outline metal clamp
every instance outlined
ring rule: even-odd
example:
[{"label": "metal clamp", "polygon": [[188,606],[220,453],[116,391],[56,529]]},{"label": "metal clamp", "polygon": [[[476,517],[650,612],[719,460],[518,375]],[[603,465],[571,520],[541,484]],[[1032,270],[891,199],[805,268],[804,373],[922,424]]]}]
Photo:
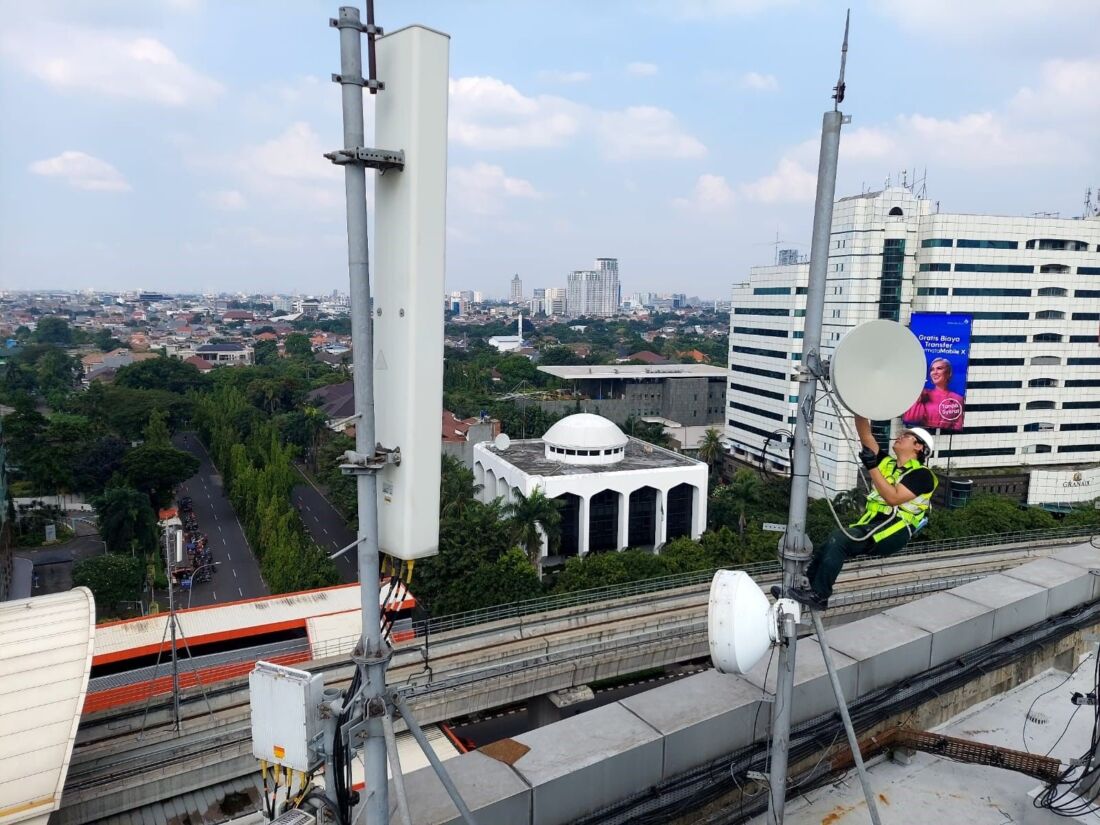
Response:
[{"label": "metal clamp", "polygon": [[356,163],[366,167],[378,169],[384,172],[390,169],[403,170],[405,163],[404,150],[388,150],[358,147],[354,149],[342,149],[323,154],[325,158],[337,165]]},{"label": "metal clamp", "polygon": [[354,75],[349,75],[331,74],[332,81],[337,83],[360,86],[372,90],[385,90],[385,82],[374,79],[363,78],[362,76]]},{"label": "metal clamp", "polygon": [[388,464],[401,465],[401,452],[399,447],[389,449],[376,444],[374,454],[370,456],[354,451],[346,451],[343,455],[344,462],[339,465],[341,472],[346,475],[354,475],[366,473],[373,473],[378,471]]},{"label": "metal clamp", "polygon": [[330,27],[341,29],[348,28],[357,30],[365,34],[380,36],[384,35],[384,31],[382,27],[367,23],[363,23],[357,20],[347,19],[340,19],[330,18],[329,23]]}]

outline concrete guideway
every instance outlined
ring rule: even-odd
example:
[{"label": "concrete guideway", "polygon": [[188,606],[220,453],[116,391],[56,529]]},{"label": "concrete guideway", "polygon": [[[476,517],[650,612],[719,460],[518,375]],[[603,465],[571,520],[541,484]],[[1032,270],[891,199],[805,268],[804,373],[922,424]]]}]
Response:
[{"label": "concrete guideway", "polygon": [[[430,680],[421,647],[399,648],[389,673],[389,683],[411,686],[410,703],[424,724],[510,704],[567,687],[706,656],[705,588],[687,588],[678,592],[630,597],[598,610],[585,606],[454,631],[430,640]],[[187,691],[183,739],[167,730],[169,710],[153,705],[143,739],[137,741],[142,709],[107,713],[84,720],[65,797],[66,813],[59,822],[73,825],[136,807],[149,800],[190,790],[193,780],[214,784],[256,769],[247,753],[250,723],[246,683],[211,691],[212,716],[198,690]],[[831,617],[842,619],[869,612],[1044,556],[1059,548],[1032,547],[1012,550],[991,549],[977,553],[902,558],[892,567],[888,561],[856,563],[844,574]],[[325,671],[329,686],[345,685],[352,672],[344,657],[335,655],[311,667]],[[195,764],[205,764],[205,773],[199,778],[192,771]],[[866,588],[873,575],[875,587]]]}]

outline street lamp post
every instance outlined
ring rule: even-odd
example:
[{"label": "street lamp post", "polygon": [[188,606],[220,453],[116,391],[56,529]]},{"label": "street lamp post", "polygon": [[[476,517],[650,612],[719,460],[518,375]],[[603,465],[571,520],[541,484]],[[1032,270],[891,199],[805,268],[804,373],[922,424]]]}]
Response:
[{"label": "street lamp post", "polygon": [[188,610],[191,606],[191,600],[194,589],[194,577],[198,572],[206,567],[213,567],[218,565],[222,562],[208,562],[208,563],[201,565],[193,570],[188,580],[189,584],[188,588],[189,592],[188,597]]}]

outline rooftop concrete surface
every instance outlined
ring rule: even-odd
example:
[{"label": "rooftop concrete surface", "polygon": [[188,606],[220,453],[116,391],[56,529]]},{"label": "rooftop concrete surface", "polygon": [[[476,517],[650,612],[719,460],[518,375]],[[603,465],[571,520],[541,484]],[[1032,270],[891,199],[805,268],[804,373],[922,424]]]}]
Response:
[{"label": "rooftop concrete surface", "polygon": [[[913,825],[917,823],[964,823],[968,825],[1054,825],[1073,821],[1033,807],[1031,794],[1042,785],[1040,781],[1022,774],[991,767],[965,764],[918,752],[907,765],[881,757],[869,762],[869,776],[883,825]],[[1089,692],[1093,685],[1094,654],[1088,654],[1070,680],[1064,672],[1051,669],[1018,686],[974,706],[933,730],[944,734],[1008,748],[1042,754],[1049,752],[1064,762],[1082,755],[1088,748],[1092,725],[1087,707],[1066,729],[1074,709],[1068,698],[1072,691]],[[788,796],[785,821],[789,825],[864,823],[870,821],[860,785],[853,772],[830,784]],[[1047,720],[1041,725],[1023,721],[1033,701],[1032,714]],[[766,814],[752,818],[751,825],[765,825]],[[1100,821],[1097,817],[1086,817],[1083,821]],[[1065,737],[1057,741],[1065,728]]]}]

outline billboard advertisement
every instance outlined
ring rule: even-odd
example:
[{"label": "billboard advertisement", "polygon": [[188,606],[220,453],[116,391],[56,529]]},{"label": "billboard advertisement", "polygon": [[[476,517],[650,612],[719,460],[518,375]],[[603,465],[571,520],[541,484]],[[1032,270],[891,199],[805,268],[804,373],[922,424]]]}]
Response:
[{"label": "billboard advertisement", "polygon": [[965,415],[965,399],[972,324],[972,316],[965,314],[927,313],[912,313],[909,327],[924,348],[928,373],[925,386],[918,398],[901,417],[907,426],[918,426],[952,432],[962,429]]}]

